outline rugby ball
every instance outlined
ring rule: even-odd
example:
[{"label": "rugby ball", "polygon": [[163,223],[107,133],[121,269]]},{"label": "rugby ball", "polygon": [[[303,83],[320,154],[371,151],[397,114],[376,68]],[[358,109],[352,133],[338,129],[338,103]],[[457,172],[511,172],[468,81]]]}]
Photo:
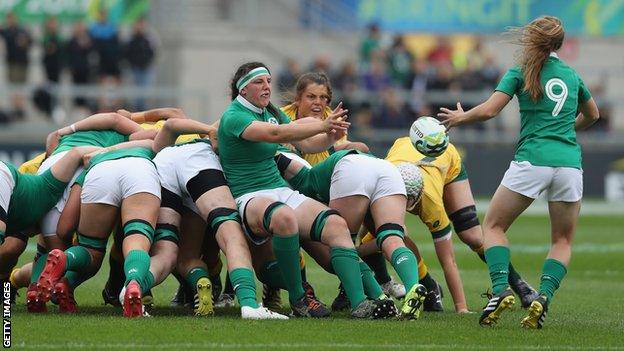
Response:
[{"label": "rugby ball", "polygon": [[418,118],[412,125],[410,129],[410,139],[417,151],[426,156],[435,157],[439,156],[447,149],[449,141],[445,126],[439,123],[437,119],[428,116],[424,116]]}]

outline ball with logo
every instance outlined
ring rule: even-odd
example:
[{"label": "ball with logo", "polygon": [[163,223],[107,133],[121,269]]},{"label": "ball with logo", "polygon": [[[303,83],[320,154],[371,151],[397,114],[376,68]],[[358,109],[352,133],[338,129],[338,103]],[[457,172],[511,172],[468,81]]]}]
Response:
[{"label": "ball with logo", "polygon": [[424,155],[432,157],[436,157],[442,154],[447,149],[449,141],[448,135],[446,133],[446,128],[436,119],[432,117],[424,116],[418,118],[412,125],[410,129],[410,139],[417,151]]}]

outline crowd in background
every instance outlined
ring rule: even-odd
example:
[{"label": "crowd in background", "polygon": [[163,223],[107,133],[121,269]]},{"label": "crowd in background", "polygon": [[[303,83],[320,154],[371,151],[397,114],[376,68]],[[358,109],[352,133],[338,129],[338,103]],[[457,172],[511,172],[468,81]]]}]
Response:
[{"label": "crowd in background", "polygon": [[[10,107],[0,112],[0,124],[23,119],[25,115],[26,100],[32,98],[34,105],[48,116],[53,116],[57,101],[52,87],[60,82],[63,72],[67,71],[72,83],[78,86],[89,84],[97,84],[117,87],[124,79],[122,72],[127,68],[131,82],[140,87],[147,87],[152,83],[154,75],[152,70],[158,44],[152,33],[148,32],[145,19],[139,19],[133,24],[131,32],[125,40],[121,39],[118,26],[109,21],[105,12],[100,12],[97,21],[89,25],[81,21],[72,24],[71,34],[66,39],[62,36],[59,24],[56,18],[50,18],[44,23],[40,38],[33,37],[30,30],[21,24],[15,14],[8,13],[0,34],[3,40],[6,65],[6,79],[14,88],[11,92]],[[46,81],[31,93],[23,87],[28,84],[31,69],[30,52],[38,44],[42,50],[41,63]],[[78,96],[74,100],[74,105],[94,111],[104,108],[99,100]],[[146,102],[139,98],[134,104],[135,109],[143,109]]]},{"label": "crowd in background", "polygon": [[[331,58],[324,56],[317,57],[308,68],[303,67],[297,60],[288,59],[278,77],[278,86],[286,100],[298,76],[305,71],[323,71],[330,77],[334,91],[335,101],[341,100],[349,108],[354,130],[365,137],[371,133],[374,128],[396,129],[409,127],[415,118],[426,115],[435,116],[441,106],[454,108],[457,101],[461,101],[464,109],[472,108],[471,102],[481,101],[489,96],[504,72],[503,68],[498,65],[493,54],[486,50],[481,40],[477,38],[468,54],[456,54],[448,37],[442,36],[438,37],[434,46],[425,54],[418,57],[407,48],[404,35],[397,34],[385,45],[379,26],[373,24],[368,27],[367,32],[359,46],[358,60],[348,60],[337,68]],[[606,103],[601,105],[601,124],[592,130],[607,130],[609,109]],[[593,92],[598,101],[603,94],[603,86],[593,86]],[[498,119],[491,122],[490,127],[500,130],[504,128],[502,121]],[[467,128],[484,129],[486,124],[478,124]]]}]

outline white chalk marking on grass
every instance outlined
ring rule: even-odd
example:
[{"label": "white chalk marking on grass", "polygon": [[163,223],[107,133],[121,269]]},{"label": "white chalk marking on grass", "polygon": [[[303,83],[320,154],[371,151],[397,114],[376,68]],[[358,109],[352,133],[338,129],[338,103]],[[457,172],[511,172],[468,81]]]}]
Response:
[{"label": "white chalk marking on grass", "polygon": [[[268,343],[246,344],[235,343],[230,344],[226,343],[175,343],[143,344],[121,343],[78,343],[56,344],[31,344],[23,342],[21,343],[14,343],[13,346],[41,349],[114,349],[118,348],[155,349],[167,349],[198,348],[207,349],[216,348],[239,349],[266,348],[291,349],[296,348],[311,348],[320,349],[324,348],[335,349],[411,349],[415,348],[422,349],[459,349],[468,350],[473,349],[488,350],[492,347],[481,345],[451,344],[372,344],[368,343],[364,344],[338,343]],[[585,346],[565,345],[542,346],[520,345],[499,345],[495,348],[505,350],[624,350],[624,347]]]}]

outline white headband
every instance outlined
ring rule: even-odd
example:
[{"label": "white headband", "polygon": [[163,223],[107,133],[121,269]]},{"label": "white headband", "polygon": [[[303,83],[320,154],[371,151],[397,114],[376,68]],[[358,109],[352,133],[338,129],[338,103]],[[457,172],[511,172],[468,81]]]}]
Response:
[{"label": "white headband", "polygon": [[259,76],[266,75],[270,75],[270,74],[267,68],[263,67],[257,67],[249,72],[238,80],[236,84],[236,88],[240,91],[242,89],[247,85],[255,78]]}]

